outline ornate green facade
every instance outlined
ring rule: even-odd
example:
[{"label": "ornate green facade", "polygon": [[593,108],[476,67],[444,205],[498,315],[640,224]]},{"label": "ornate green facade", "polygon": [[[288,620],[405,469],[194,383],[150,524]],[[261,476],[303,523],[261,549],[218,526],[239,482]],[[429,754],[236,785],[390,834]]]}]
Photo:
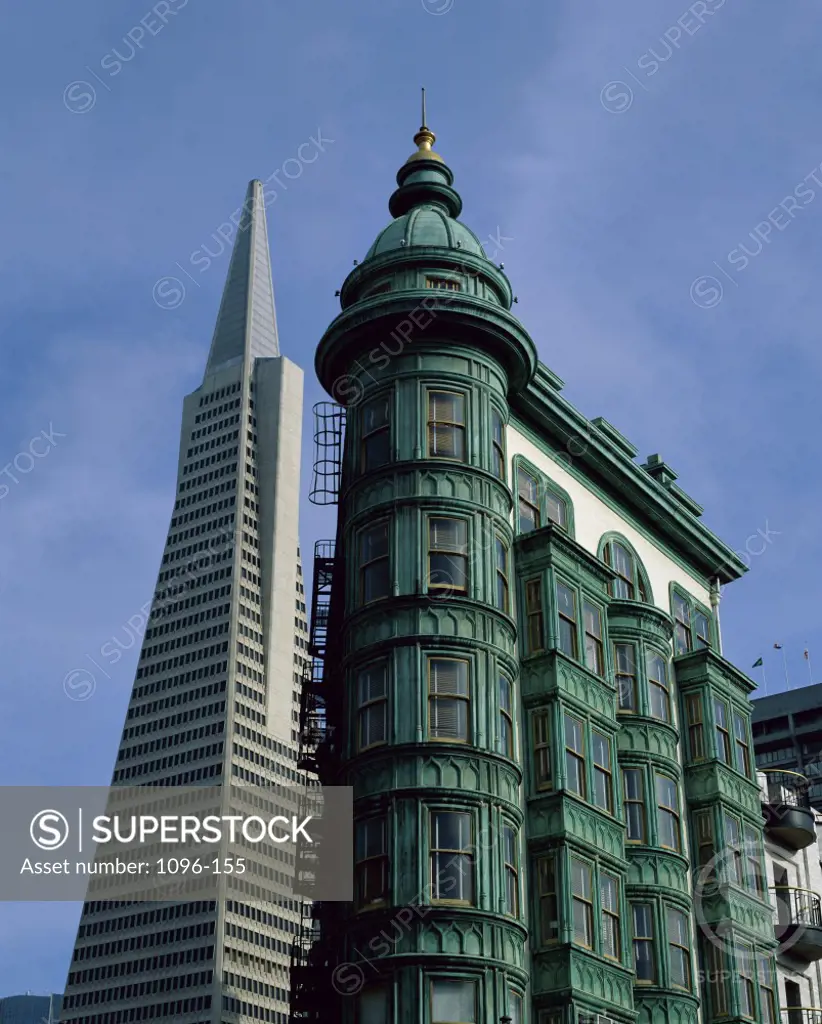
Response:
[{"label": "ornate green facade", "polygon": [[[347,411],[324,692],[328,731],[315,760],[323,782],[354,787],[357,836],[355,902],[319,908],[320,936],[299,981],[294,1019],[353,1024],[470,1024],[511,1018],[514,1024],[572,1024],[601,1015],[621,1024],[689,1024],[742,1017],[733,983],[702,975],[732,956],[737,938],[752,955],[770,956],[773,930],[748,846],[742,868],[717,861],[733,818],[743,836],[761,845],[762,822],[749,737],[749,681],[720,657],[717,622],[705,599],[713,581],[729,582],[745,571],[738,558],[699,523],[700,508],[672,482],[675,475],[657,458],[637,467],[632,446],[604,420],[588,421],[561,397],[562,382],[537,361],[535,345],[512,313],[512,287],[458,217],[462,205],[451,172],[432,149],[433,135],[423,126],[389,203],[394,219],[342,286],[341,311],[319,344],[315,365],[323,386]],[[589,533],[593,505],[617,514],[593,545],[576,539],[581,516]],[[552,475],[551,466],[587,494],[585,510]],[[655,553],[655,594],[636,539]],[[671,568],[661,588],[659,565]]]}]

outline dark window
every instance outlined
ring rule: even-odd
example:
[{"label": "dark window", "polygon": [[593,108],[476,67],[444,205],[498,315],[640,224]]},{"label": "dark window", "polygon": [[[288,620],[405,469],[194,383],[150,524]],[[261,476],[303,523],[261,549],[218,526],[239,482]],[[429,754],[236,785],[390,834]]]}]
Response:
[{"label": "dark window", "polygon": [[674,592],[672,602],[675,624],[675,644],[677,654],[684,654],[692,649],[690,607],[689,602],[678,594]]},{"label": "dark window", "polygon": [[383,816],[356,823],[356,894],[358,906],[362,908],[385,905],[388,894],[388,865],[386,831],[386,821]]},{"label": "dark window", "polygon": [[461,291],[461,284],[457,281],[451,279],[425,276],[425,287],[431,289],[457,291]]},{"label": "dark window", "polygon": [[737,757],[737,768],[741,773],[750,778],[751,774],[751,768],[750,749],[749,745],[747,723],[744,717],[735,711],[733,715],[734,725],[734,732]]},{"label": "dark window", "polygon": [[517,473],[518,507],[519,511],[519,532],[524,533],[539,529],[541,525],[539,485],[535,476],[520,467]]},{"label": "dark window", "polygon": [[592,874],[590,865],[572,855],[571,860],[573,927],[573,942],[588,948],[593,948],[593,915]]},{"label": "dark window", "polygon": [[438,593],[466,593],[468,585],[468,525],[466,521],[458,519],[432,517],[428,519],[429,533],[429,547],[428,560],[429,566],[428,591]]},{"label": "dark window", "polygon": [[687,990],[691,990],[691,976],[690,945],[688,922],[685,914],[679,910],[668,908],[667,915],[667,921],[671,974],[671,982],[673,986]]},{"label": "dark window", "polygon": [[389,400],[388,394],[364,404],[362,411],[362,419],[361,464],[364,472],[389,463],[391,456],[390,447]]},{"label": "dark window", "polygon": [[728,867],[730,880],[741,886],[743,885],[744,873],[741,834],[739,820],[726,813],[724,817],[725,844],[728,855]]},{"label": "dark window", "polygon": [[474,904],[474,871],[471,815],[463,812],[432,811],[431,816],[431,845],[430,849],[431,867],[432,901]]},{"label": "dark window", "polygon": [[511,760],[514,756],[514,742],[512,696],[512,685],[510,680],[504,676],[500,676],[498,681],[499,689],[499,751]]},{"label": "dark window", "polygon": [[646,828],[644,798],[643,771],[638,768],[625,768],[622,773],[623,779],[625,817],[626,821],[626,840],[630,842],[646,843]]},{"label": "dark window", "polygon": [[636,713],[638,708],[637,679],[635,657],[635,647],[631,644],[616,644],[614,649],[615,657],[618,710],[621,712]]},{"label": "dark window", "polygon": [[610,745],[608,738],[593,730],[591,736],[591,742],[593,754],[593,803],[611,814],[613,809],[611,768]]},{"label": "dark window", "polygon": [[538,790],[549,790],[553,789],[552,778],[552,768],[550,742],[550,722],[549,711],[536,711],[533,716],[533,736],[534,740],[533,751],[535,784]]},{"label": "dark window", "polygon": [[526,581],[525,588],[527,628],[526,634],[527,640],[527,653],[534,653],[544,649],[544,622],[543,615],[541,583],[539,579]]},{"label": "dark window", "polygon": [[540,916],[540,939],[543,946],[554,944],[558,941],[559,935],[558,907],[556,869],[556,862],[554,856],[547,856],[539,859],[537,865],[538,888]]},{"label": "dark window", "polygon": [[585,639],[585,664],[593,672],[598,675],[604,675],[605,670],[603,649],[601,612],[597,606],[584,599],[583,604],[583,615]]},{"label": "dark window", "polygon": [[385,743],[387,736],[387,666],[384,662],[366,668],[358,674],[358,746],[361,750],[374,745]]},{"label": "dark window", "polygon": [[651,716],[667,722],[671,722],[671,706],[667,665],[666,659],[654,651],[648,651],[646,657],[646,668],[648,677],[650,712]]},{"label": "dark window", "polygon": [[[755,987],[753,961],[753,948],[746,944],[739,941],[736,967],[740,980],[739,990],[740,1000],[741,1015],[752,1019],[756,1019]],[[787,986],[786,982],[786,996],[788,995]]]},{"label": "dark window", "polygon": [[576,609],[576,600],[574,591],[564,584],[557,581],[556,589],[559,635],[559,648],[563,653],[572,658],[577,658],[578,654],[577,639]]},{"label": "dark window", "polygon": [[496,581],[495,606],[506,614],[509,610],[509,564],[508,549],[503,539],[497,535],[495,541]]},{"label": "dark window", "polygon": [[517,842],[517,836],[513,827],[506,824],[503,828],[503,840],[505,883],[505,913],[515,917],[519,916],[519,888]]},{"label": "dark window", "polygon": [[365,530],[360,535],[360,600],[365,603],[389,596],[390,586],[388,521],[384,520]]},{"label": "dark window", "polygon": [[628,599],[633,599],[635,591],[634,578],[634,562],[633,557],[626,547],[616,541],[612,541],[606,549],[610,554],[610,565],[618,577],[613,581],[611,589],[612,594],[615,598]]},{"label": "dark window", "polygon": [[634,966],[637,983],[653,984],[656,978],[654,946],[653,908],[651,904],[641,903],[634,903],[632,907]]},{"label": "dark window", "polygon": [[502,415],[496,408],[492,407],[491,412],[492,438],[492,471],[497,478],[504,481],[506,477],[506,464],[504,423]]},{"label": "dark window", "polygon": [[716,754],[717,758],[727,764],[732,765],[732,751],[728,720],[728,709],[726,704],[718,699],[714,699],[714,712],[716,735]]},{"label": "dark window", "polygon": [[688,694],[685,700],[685,706],[689,738],[690,756],[693,761],[705,760],[704,726],[703,722],[702,699],[701,694]]},{"label": "dark window", "polygon": [[565,744],[566,782],[567,789],[585,798],[585,768],[584,745],[584,726],[582,722],[565,713],[564,718]]},{"label": "dark window", "polygon": [[546,509],[548,518],[554,523],[566,531],[568,516],[566,500],[555,491],[548,487],[546,490]]},{"label": "dark window", "polygon": [[679,810],[677,787],[673,779],[657,773],[656,778],[656,788],[658,812],[657,818],[658,822],[659,842],[662,847],[679,852],[681,848]]},{"label": "dark window", "polygon": [[771,957],[767,954],[757,952],[757,972],[760,995],[761,1018],[762,1024],[775,1024],[776,1018],[775,984]]}]

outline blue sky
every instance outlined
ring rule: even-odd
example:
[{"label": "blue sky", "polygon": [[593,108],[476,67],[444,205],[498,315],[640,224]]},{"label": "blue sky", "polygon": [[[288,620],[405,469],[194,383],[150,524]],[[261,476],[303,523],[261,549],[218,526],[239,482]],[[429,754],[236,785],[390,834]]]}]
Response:
[{"label": "blue sky", "polygon": [[[777,7],[732,0],[633,0],[629,6],[605,0],[358,0],[357,4],[197,0],[7,5],[1,41],[0,329],[7,368],[0,387],[0,558],[2,681],[0,685],[0,780],[4,784],[106,784],[110,775],[137,657],[136,645],[83,702],[67,699],[62,681],[115,636],[126,642],[128,621],[150,597],[173,503],[181,398],[200,382],[228,260],[227,252],[191,282],[176,309],[158,307],[151,289],[205,244],[242,202],[249,178],[271,176],[321,131],[325,150],[281,191],[268,212],[282,351],[307,370],[306,407],[323,396],[312,379],[310,353],[336,309],[335,290],[385,222],[396,170],[413,148],[420,84],[429,88],[429,119],[465,202],[464,220],[483,238],[503,238],[500,254],[542,359],[567,382],[565,394],[589,416],[605,415],[646,454],[660,451],[686,491],[706,507],[705,522],[751,561],[749,576],[726,590],[721,608],[726,655],[745,669],[764,653],[770,693],[784,686],[782,662],[772,643],[784,642],[792,684],[808,683],[805,644],[822,671],[818,447],[822,304],[822,142],[817,105],[822,9],[808,0]],[[61,990],[74,937],[78,905],[0,905],[0,993]],[[305,504],[303,547],[331,531],[330,515]],[[305,445],[303,492],[308,491],[311,450]]]}]

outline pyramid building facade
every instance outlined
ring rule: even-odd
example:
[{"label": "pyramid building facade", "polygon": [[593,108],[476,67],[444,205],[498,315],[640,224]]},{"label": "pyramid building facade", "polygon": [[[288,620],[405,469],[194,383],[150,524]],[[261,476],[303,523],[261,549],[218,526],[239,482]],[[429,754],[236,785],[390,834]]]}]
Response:
[{"label": "pyramid building facade", "polygon": [[[300,692],[308,640],[298,530],[303,371],[280,355],[262,184],[250,182],[202,384],[184,400],[175,503],[112,780],[118,786],[264,785],[301,782],[305,775],[297,769]],[[277,905],[235,900],[170,903],[85,903],[66,985],[61,1021],[73,1024],[120,1024],[127,1021],[165,1020],[188,1024],[261,1021],[283,1024],[289,1017],[289,951],[300,920],[299,903],[285,898]]]}]

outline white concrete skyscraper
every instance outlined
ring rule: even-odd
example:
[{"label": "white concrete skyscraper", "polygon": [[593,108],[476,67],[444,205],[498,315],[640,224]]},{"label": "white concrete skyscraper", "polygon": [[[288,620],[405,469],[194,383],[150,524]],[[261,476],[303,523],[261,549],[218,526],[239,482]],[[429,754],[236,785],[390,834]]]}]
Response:
[{"label": "white concrete skyscraper", "polygon": [[[297,766],[300,684],[308,653],[306,607],[299,553],[298,527],[303,371],[280,355],[262,184],[251,181],[233,252],[202,385],[184,400],[175,503],[112,781],[116,785],[218,785],[234,780],[261,786],[304,779]],[[280,906],[228,899],[221,903],[85,903],[69,973],[61,1019],[72,1024],[110,1024],[154,1020],[193,1024],[262,1021],[284,1024],[288,1021],[289,953],[299,922],[299,902],[283,898]]]}]

